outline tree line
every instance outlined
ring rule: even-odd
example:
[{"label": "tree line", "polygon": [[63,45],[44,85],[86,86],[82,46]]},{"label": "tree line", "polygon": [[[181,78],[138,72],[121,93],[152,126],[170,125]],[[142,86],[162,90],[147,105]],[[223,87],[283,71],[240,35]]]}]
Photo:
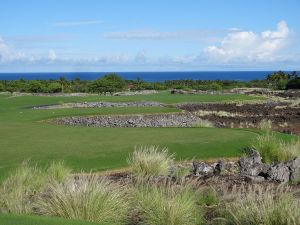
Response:
[{"label": "tree line", "polygon": [[89,81],[76,78],[72,80],[67,80],[64,76],[56,80],[52,79],[48,80],[26,80],[22,79],[16,80],[0,80],[0,92],[17,92],[40,93],[74,93],[78,92],[89,93],[110,93],[127,90],[156,90],[179,89],[187,90],[191,89],[200,90],[213,90],[217,91],[235,88],[249,87],[270,88],[275,90],[294,89],[300,89],[300,78],[297,72],[288,73],[281,71],[270,73],[265,79],[259,80],[246,81],[224,80],[167,80],[163,82],[150,82],[144,81],[139,77],[134,80],[125,80],[116,73],[109,73],[95,80]]}]

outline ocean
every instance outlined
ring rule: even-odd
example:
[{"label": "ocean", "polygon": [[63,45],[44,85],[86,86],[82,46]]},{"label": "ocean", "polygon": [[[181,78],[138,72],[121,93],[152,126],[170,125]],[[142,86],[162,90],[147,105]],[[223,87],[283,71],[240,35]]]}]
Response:
[{"label": "ocean", "polygon": [[[247,81],[257,79],[263,79],[273,71],[208,71],[201,71],[187,72],[181,71],[183,72],[115,72],[127,80],[133,80],[138,77],[145,81],[152,82],[158,81],[173,80],[185,79],[202,80],[232,80]],[[0,80],[16,80],[22,78],[26,80],[31,80],[38,79],[43,80],[54,79],[58,79],[62,76],[69,80],[79,78],[82,80],[93,80],[98,78],[108,73],[106,72],[63,72],[61,73],[43,72],[41,73],[0,73]]]}]

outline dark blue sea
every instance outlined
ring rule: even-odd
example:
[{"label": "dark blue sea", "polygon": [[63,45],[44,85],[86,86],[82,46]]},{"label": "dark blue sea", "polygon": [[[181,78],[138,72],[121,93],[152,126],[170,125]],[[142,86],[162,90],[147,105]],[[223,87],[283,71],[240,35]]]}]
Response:
[{"label": "dark blue sea", "polygon": [[[214,71],[205,72],[206,71],[193,72],[116,72],[126,80],[133,80],[138,77],[145,81],[149,81],[152,82],[156,81],[175,80],[183,79],[204,80],[234,80],[247,81],[257,79],[262,79],[272,72],[272,71]],[[38,79],[43,80],[54,79],[58,79],[62,76],[69,80],[79,78],[82,80],[93,80],[98,78],[108,73],[106,72],[63,72],[61,73],[43,72],[41,73],[0,73],[0,80],[16,80],[22,78],[26,80],[31,80]]]}]

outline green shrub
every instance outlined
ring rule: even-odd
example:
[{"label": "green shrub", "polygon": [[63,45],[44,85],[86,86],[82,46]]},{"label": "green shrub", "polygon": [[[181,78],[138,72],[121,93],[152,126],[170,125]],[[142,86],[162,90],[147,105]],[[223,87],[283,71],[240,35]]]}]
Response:
[{"label": "green shrub", "polygon": [[188,225],[201,224],[202,220],[201,209],[197,207],[195,199],[194,192],[187,186],[179,187],[168,185],[164,186],[152,185],[147,185],[141,186],[137,189],[136,194],[136,203],[138,210],[141,214],[141,218],[144,224],[159,225]]},{"label": "green shrub", "polygon": [[126,189],[116,183],[112,183],[105,179],[90,175],[91,176],[82,177],[76,181],[72,179],[66,181],[62,183],[52,182],[48,187],[48,198],[42,197],[38,201],[37,206],[40,210],[41,214],[45,215],[56,216],[74,219],[77,219],[101,223],[124,224],[129,208],[128,200],[126,198]]},{"label": "green shrub", "polygon": [[226,224],[247,225],[255,225],[259,224],[264,225],[298,225],[300,220],[300,215],[299,211],[300,207],[300,203],[299,198],[296,198],[293,194],[288,192],[281,189],[272,190],[268,188],[264,189],[260,186],[255,186],[251,188],[250,187],[245,191],[236,193],[233,201],[225,203],[225,208],[228,213],[229,214],[225,215],[226,220]]},{"label": "green shrub", "polygon": [[167,149],[166,148],[160,149],[156,146],[139,146],[141,147],[136,147],[134,151],[130,156],[128,159],[128,162],[131,167],[132,174],[135,176],[144,177],[144,178],[154,176],[164,175],[168,175],[170,172],[170,170],[173,165],[174,160],[174,156],[169,154]]},{"label": "green shrub", "polygon": [[281,140],[278,139],[274,134],[270,133],[266,133],[257,137],[254,141],[253,139],[252,147],[257,150],[260,154],[264,163],[278,162],[282,162],[287,161],[295,157],[300,155],[300,141],[298,140],[289,142],[285,142]]}]

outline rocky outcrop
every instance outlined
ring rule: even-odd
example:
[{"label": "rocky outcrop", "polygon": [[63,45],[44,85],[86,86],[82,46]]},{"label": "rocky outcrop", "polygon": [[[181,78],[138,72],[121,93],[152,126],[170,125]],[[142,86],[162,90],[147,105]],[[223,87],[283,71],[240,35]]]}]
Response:
[{"label": "rocky outcrop", "polygon": [[193,162],[192,170],[194,175],[200,177],[206,177],[220,175],[235,175],[239,174],[239,176],[244,177],[245,181],[252,182],[262,182],[266,181],[279,182],[283,182],[300,183],[300,158],[296,158],[291,160],[287,162],[284,162],[269,164],[262,163],[260,154],[256,151],[252,150],[249,155],[245,157],[241,157],[238,162],[229,162],[219,161],[218,163],[210,164],[205,163],[201,162]]},{"label": "rocky outcrop", "polygon": [[38,106],[33,107],[33,109],[50,109],[69,108],[97,108],[124,107],[163,107],[163,105],[161,103],[157,102],[143,101],[139,101],[141,102],[92,102],[72,103],[66,103],[54,105]]},{"label": "rocky outcrop", "polygon": [[110,116],[85,116],[71,117],[59,118],[51,121],[57,124],[70,125],[77,125],[97,127],[191,127],[199,122],[199,118],[191,114],[181,113],[174,113],[172,114],[166,114],[132,115]]}]

